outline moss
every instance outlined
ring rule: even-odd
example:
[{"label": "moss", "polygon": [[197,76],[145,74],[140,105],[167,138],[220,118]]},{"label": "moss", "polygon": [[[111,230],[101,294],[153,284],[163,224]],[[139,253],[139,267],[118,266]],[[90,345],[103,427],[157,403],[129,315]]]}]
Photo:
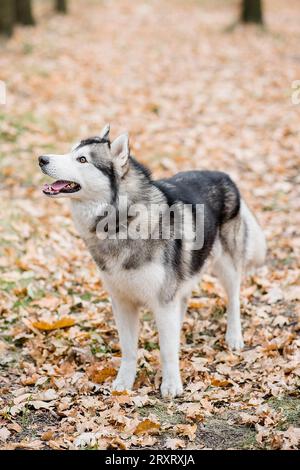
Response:
[{"label": "moss", "polygon": [[248,433],[244,436],[243,442],[241,444],[241,449],[245,450],[248,449],[254,449],[258,448],[258,446],[256,438],[256,432],[252,430],[248,429]]},{"label": "moss", "polygon": [[285,419],[285,423],[282,423],[282,428],[286,428],[288,424],[291,425],[300,426],[300,391],[299,396],[291,397],[293,396],[279,397],[273,397],[268,400],[269,405],[276,410],[281,411]]},{"label": "moss", "polygon": [[145,341],[144,344],[144,349],[149,350],[147,351],[151,351],[159,349],[159,347],[158,343],[150,341]]},{"label": "moss", "polygon": [[170,414],[166,405],[162,403],[156,403],[153,405],[149,405],[142,407],[137,410],[142,417],[147,417],[151,414],[156,415],[160,423],[167,423],[175,425],[177,424],[181,424],[186,422],[185,416],[180,412],[173,412],[173,414]]},{"label": "moss", "polygon": [[212,448],[217,450],[228,449],[253,449],[257,448],[256,437],[255,439],[256,434],[255,430],[245,425],[241,425],[229,424],[226,419],[212,417],[207,419],[202,427],[197,430],[197,442],[201,445],[205,444],[205,447]]}]

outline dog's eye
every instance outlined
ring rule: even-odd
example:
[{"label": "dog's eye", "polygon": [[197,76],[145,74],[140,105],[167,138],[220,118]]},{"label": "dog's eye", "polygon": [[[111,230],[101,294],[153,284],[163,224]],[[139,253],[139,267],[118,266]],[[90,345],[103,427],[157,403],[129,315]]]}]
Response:
[{"label": "dog's eye", "polygon": [[81,163],[87,163],[87,161],[86,157],[82,156],[78,158],[77,157],[77,161],[79,161]]}]

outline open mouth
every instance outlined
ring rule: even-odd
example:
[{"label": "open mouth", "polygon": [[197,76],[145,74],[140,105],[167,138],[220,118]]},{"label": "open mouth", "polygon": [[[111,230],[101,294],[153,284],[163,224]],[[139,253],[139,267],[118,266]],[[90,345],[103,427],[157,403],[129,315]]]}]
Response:
[{"label": "open mouth", "polygon": [[60,180],[56,181],[52,184],[45,184],[43,188],[43,190],[44,194],[49,195],[57,195],[63,193],[71,193],[78,192],[81,188],[81,187],[78,183],[63,180]]}]

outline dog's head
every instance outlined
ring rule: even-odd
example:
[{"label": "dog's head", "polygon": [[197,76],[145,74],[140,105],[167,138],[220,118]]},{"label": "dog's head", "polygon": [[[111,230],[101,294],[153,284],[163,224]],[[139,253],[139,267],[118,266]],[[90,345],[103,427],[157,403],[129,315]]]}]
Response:
[{"label": "dog's head", "polygon": [[93,199],[102,200],[108,202],[111,198],[111,194],[116,190],[116,186],[120,180],[125,177],[128,168],[129,148],[128,134],[123,134],[116,139],[111,143],[109,139],[110,126],[106,125],[99,136],[83,140],[75,145],[68,154],[62,155],[44,155],[39,157],[39,164],[42,172],[56,180],[54,183],[45,185],[43,189],[44,194],[50,197],[68,197],[85,200]]}]

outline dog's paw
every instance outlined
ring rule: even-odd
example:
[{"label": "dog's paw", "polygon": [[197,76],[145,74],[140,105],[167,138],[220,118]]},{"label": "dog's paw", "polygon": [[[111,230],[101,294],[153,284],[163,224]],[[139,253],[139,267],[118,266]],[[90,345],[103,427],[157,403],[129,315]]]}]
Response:
[{"label": "dog's paw", "polygon": [[241,333],[234,334],[230,332],[229,332],[227,333],[226,334],[226,342],[229,348],[232,350],[240,351],[241,350],[244,348],[244,344],[243,337]]},{"label": "dog's paw", "polygon": [[133,385],[133,381],[125,377],[117,377],[113,382],[112,386],[112,390],[115,391],[121,392],[125,391],[129,391],[131,390]]},{"label": "dog's paw", "polygon": [[164,379],[161,385],[161,394],[163,398],[174,398],[183,394],[183,387],[180,379]]}]

